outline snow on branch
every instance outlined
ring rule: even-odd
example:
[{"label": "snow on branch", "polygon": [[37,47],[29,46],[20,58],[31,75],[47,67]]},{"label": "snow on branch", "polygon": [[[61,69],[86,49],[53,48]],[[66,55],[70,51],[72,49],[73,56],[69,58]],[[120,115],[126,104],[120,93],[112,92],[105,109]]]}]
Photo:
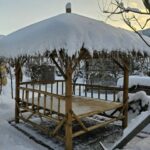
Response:
[{"label": "snow on branch", "polygon": [[[118,0],[114,0],[114,1],[113,3],[112,1],[110,5],[114,6],[114,10],[110,11],[111,10],[106,10],[104,9],[103,11],[104,13],[115,14],[129,13],[130,12],[143,15],[150,15],[150,11],[146,11],[146,12],[139,10],[141,9],[130,7],[125,7],[124,3],[121,1],[120,3]],[[145,5],[145,8],[148,9],[149,7]]]},{"label": "snow on branch", "polygon": [[[122,18],[125,24],[137,34],[144,42],[149,48],[150,46],[149,42],[145,39],[142,34],[138,32],[136,28],[141,29],[143,29],[149,24],[150,20],[150,0],[143,0],[143,4],[145,8],[145,11],[138,8],[134,8],[129,6],[126,6],[124,1],[120,0],[111,0],[110,6],[105,9],[104,7],[103,12],[103,13],[108,14],[107,18],[110,18],[115,15],[121,15]],[[144,16],[141,22],[138,15],[143,16]],[[144,18],[144,22],[143,20]]]},{"label": "snow on branch", "polygon": [[140,12],[142,11],[137,8],[134,8],[128,7],[124,10],[129,11],[138,13],[142,13]]}]

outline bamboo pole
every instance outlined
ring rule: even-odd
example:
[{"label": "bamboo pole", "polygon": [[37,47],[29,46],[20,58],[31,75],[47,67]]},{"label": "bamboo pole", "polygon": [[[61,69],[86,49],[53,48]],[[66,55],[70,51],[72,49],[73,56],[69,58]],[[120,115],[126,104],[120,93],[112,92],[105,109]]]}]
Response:
[{"label": "bamboo pole", "polygon": [[19,103],[20,95],[19,90],[19,86],[20,72],[20,67],[19,60],[18,60],[15,65],[15,80],[16,84],[14,85],[16,85],[15,94],[15,101],[16,99],[15,104],[15,123],[19,123]]},{"label": "bamboo pole", "polygon": [[124,118],[122,123],[122,127],[125,128],[127,127],[128,123],[128,88],[129,74],[128,62],[126,60],[124,67],[124,83],[123,92],[124,90],[123,95],[123,112]]},{"label": "bamboo pole", "polygon": [[34,91],[35,85],[33,83],[32,87],[33,85],[32,97],[32,110],[34,110],[34,100],[35,96],[34,95]]},{"label": "bamboo pole", "polygon": [[67,77],[66,82],[66,107],[65,105],[66,113],[66,117],[65,132],[65,149],[67,150],[71,150],[73,149],[72,144],[72,67],[71,69],[72,65],[71,63],[67,63],[66,74]]}]

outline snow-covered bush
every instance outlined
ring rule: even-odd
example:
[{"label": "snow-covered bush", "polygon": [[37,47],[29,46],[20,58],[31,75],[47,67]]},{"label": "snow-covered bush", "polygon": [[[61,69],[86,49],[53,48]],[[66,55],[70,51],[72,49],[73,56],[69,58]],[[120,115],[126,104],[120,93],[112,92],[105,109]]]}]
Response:
[{"label": "snow-covered bush", "polygon": [[[145,111],[149,109],[150,109],[150,96],[146,95],[147,94],[143,91],[138,91],[140,92],[132,93],[128,93],[128,101],[129,105],[128,110],[131,110],[133,113],[137,112],[138,113],[142,113],[140,112]],[[120,91],[117,95],[117,100],[121,102],[123,102],[123,91]]]}]

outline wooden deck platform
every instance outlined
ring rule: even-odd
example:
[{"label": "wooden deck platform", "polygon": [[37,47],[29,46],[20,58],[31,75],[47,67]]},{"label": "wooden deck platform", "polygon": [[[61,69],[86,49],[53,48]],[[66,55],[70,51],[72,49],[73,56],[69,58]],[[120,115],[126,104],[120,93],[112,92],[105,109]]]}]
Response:
[{"label": "wooden deck platform", "polygon": [[[124,117],[123,113],[124,107],[123,102],[115,102],[115,95],[113,95],[113,101],[107,100],[107,91],[104,99],[100,99],[100,95],[98,93],[98,98],[93,98],[93,94],[91,94],[91,98],[86,96],[88,95],[83,96],[74,95],[69,98],[66,95],[66,90],[65,92],[62,85],[62,93],[58,93],[58,83],[56,89],[56,93],[52,89],[53,84],[49,86],[49,88],[45,85],[39,84],[38,86],[30,83],[20,84],[19,90],[20,94],[19,102],[18,106],[19,110],[18,109],[19,114],[18,119],[24,122],[28,123],[37,128],[46,134],[50,136],[54,136],[64,141],[67,136],[69,136],[71,140],[83,134],[86,134],[91,131],[100,128],[105,127],[110,124],[116,121],[123,121]],[[41,124],[43,120],[53,125],[55,125],[51,127],[43,124]],[[71,135],[70,137],[70,133],[66,133],[67,129],[65,127],[70,128]],[[100,120],[94,119],[95,115],[99,116]],[[68,105],[71,105],[70,109],[68,109]],[[78,94],[80,95],[80,90]],[[36,121],[39,120],[39,122]],[[68,121],[69,118],[69,123]]]},{"label": "wooden deck platform", "polygon": [[[89,98],[85,97],[73,96],[72,103],[72,109],[73,111],[79,118],[88,116],[101,113],[112,110],[114,110],[123,106],[122,103],[117,102],[107,101],[97,99]],[[65,115],[65,99],[61,99],[61,100],[55,97],[54,96],[52,100],[52,98],[47,96],[45,102],[44,101],[44,97],[40,97],[39,101],[38,103],[38,98],[34,98],[34,106],[40,106],[40,108],[44,108],[44,104],[46,101],[45,107],[46,105],[46,109],[52,109],[52,111],[57,112],[58,112],[63,115]],[[28,101],[28,104],[32,104],[32,100],[31,97]],[[60,107],[60,111],[59,109]]]}]

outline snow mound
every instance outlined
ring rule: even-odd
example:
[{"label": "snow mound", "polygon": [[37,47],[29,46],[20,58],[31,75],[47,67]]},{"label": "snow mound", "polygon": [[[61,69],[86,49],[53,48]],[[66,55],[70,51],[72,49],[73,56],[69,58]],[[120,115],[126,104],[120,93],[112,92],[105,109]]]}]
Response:
[{"label": "snow mound", "polygon": [[[140,99],[141,101],[142,99],[143,105],[142,106],[146,104],[150,103],[150,96],[149,96],[144,92],[146,91],[138,91],[140,92],[132,93],[128,93],[128,102],[136,101]],[[117,99],[122,102],[123,100],[123,91],[120,91],[117,95]]]},{"label": "snow mound", "polygon": [[[143,111],[150,110],[150,96],[149,96],[143,91],[138,91],[140,92],[132,93],[128,93],[128,102],[130,103],[128,109],[129,110],[127,111],[132,110],[132,113],[137,113],[139,114]],[[123,91],[120,91],[117,95],[118,102],[119,101],[123,102]]]},{"label": "snow mound", "polygon": [[[129,76],[129,85],[128,86],[129,88],[135,85],[139,85],[150,86],[150,77],[146,76],[142,76],[132,75],[134,76]],[[117,82],[117,86],[119,87],[123,87],[123,82],[124,78],[119,78]]]},{"label": "snow mound", "polygon": [[[81,49],[83,47],[89,50],[89,52],[93,53],[93,50],[104,51],[110,52],[114,50],[117,51],[127,52],[132,51],[140,51],[141,53],[146,52],[150,55],[149,48],[141,39],[138,35],[134,33],[120,28],[116,28],[103,22],[99,21],[75,14],[71,13],[65,13],[31,25],[6,36],[0,40],[0,56],[13,57],[20,55],[29,54],[31,55],[37,53],[42,53],[48,50],[58,50],[65,49],[69,56],[71,56]],[[149,37],[144,36],[145,40],[150,41]]]}]

